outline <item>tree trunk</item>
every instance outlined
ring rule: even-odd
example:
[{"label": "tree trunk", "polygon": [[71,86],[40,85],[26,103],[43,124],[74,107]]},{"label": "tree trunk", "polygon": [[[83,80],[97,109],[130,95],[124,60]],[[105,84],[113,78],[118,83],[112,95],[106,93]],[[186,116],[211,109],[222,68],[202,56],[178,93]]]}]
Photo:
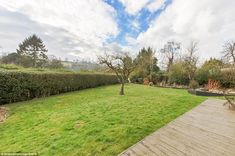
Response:
[{"label": "tree trunk", "polygon": [[120,95],[124,95],[124,86],[125,82],[123,80],[121,84]]}]

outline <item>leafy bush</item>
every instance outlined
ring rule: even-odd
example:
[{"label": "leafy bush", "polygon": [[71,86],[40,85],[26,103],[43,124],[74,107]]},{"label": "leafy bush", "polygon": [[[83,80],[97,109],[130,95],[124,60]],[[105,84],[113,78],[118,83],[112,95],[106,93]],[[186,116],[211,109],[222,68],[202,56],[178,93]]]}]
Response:
[{"label": "leafy bush", "polygon": [[160,71],[156,73],[153,73],[152,78],[154,84],[157,84],[164,81],[167,81],[168,76],[167,78],[167,73],[163,71]]},{"label": "leafy bush", "polygon": [[195,89],[199,87],[199,83],[197,81],[193,80],[191,80],[189,84],[189,88],[191,89]]},{"label": "leafy bush", "polygon": [[10,103],[15,102],[27,100],[35,98],[48,96],[67,92],[104,85],[119,83],[114,75],[94,74],[89,74],[67,73],[49,73],[31,72],[9,71],[0,71],[0,104]]},{"label": "leafy bush", "polygon": [[170,80],[168,80],[170,84],[175,84],[173,83],[180,85],[188,85],[189,81],[188,76],[185,70],[185,67],[183,62],[178,62],[170,66],[168,74],[168,79]]},{"label": "leafy bush", "polygon": [[221,68],[207,69],[202,68],[198,70],[196,74],[196,78],[200,85],[206,84],[207,83],[209,79],[218,80],[220,79],[221,75],[221,69],[219,69]]},{"label": "leafy bush", "polygon": [[130,79],[132,83],[143,84],[143,78],[137,74],[132,74],[134,75],[131,75]]},{"label": "leafy bush", "polygon": [[221,75],[221,70],[223,63],[221,60],[213,59],[211,57],[211,59],[205,62],[199,70],[197,70],[196,75],[196,79],[199,83],[201,85],[207,84],[208,80],[211,79],[216,80],[218,81],[221,76],[220,73]]},{"label": "leafy bush", "polygon": [[230,67],[232,68],[222,69],[221,71],[220,84],[224,87],[231,88],[235,88],[235,67]]}]

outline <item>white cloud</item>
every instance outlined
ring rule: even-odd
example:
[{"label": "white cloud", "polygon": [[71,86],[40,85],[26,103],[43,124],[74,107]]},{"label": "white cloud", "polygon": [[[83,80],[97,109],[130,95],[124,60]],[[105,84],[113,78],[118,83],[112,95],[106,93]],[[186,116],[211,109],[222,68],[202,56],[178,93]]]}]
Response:
[{"label": "white cloud", "polygon": [[[10,13],[12,12],[17,13],[21,16],[24,16],[39,26],[41,26],[40,31],[35,29],[35,33],[39,33],[51,37],[52,40],[47,41],[51,43],[53,39],[52,33],[49,33],[54,29],[61,29],[68,33],[64,33],[63,36],[58,36],[60,33],[58,30],[57,40],[61,37],[61,41],[65,37],[70,39],[73,44],[77,44],[78,48],[70,49],[72,54],[78,52],[82,56],[88,56],[84,53],[94,53],[98,51],[97,49],[100,49],[109,37],[117,35],[119,30],[117,24],[115,20],[116,12],[110,5],[101,0],[49,0],[51,1],[43,0],[6,0],[0,0],[0,9]],[[6,19],[5,18],[6,22],[3,21],[4,17],[0,17],[1,21],[1,26],[6,25],[18,25],[21,23],[15,23],[14,19]],[[16,30],[12,30],[12,32],[8,32],[4,29],[2,33],[9,34],[14,36]],[[52,47],[56,49],[48,49],[55,52],[60,50],[55,45]],[[67,42],[62,46],[67,47]],[[20,30],[21,33],[26,30]],[[19,44],[15,42],[16,46]],[[26,21],[20,21],[23,23]],[[62,47],[59,44],[58,47]],[[29,33],[25,33],[25,35]],[[58,44],[62,42],[58,42]]]},{"label": "white cloud", "polygon": [[136,38],[132,37],[128,35],[127,36],[126,34],[125,39],[127,43],[127,45],[132,46],[138,46],[138,44]]},{"label": "white cloud", "polygon": [[131,15],[137,15],[139,12],[140,11],[144,8],[148,9],[151,12],[153,12],[163,7],[164,5],[165,0],[119,0],[124,6],[125,7],[125,11]]},{"label": "white cloud", "polygon": [[125,7],[126,12],[127,12],[132,15],[136,15],[142,8],[146,6],[146,4],[151,0],[119,0]]},{"label": "white cloud", "polygon": [[134,20],[131,22],[131,26],[132,25],[134,29],[139,30],[140,28],[140,22],[139,24],[138,20]]},{"label": "white cloud", "polygon": [[234,7],[235,5],[235,1],[229,0],[205,0],[201,1],[195,0],[174,0],[172,4],[163,12],[162,12],[160,16],[151,23],[149,29],[145,32],[141,33],[138,37],[138,42],[143,46],[152,46],[159,50],[162,47],[164,43],[170,40],[175,40],[180,42],[184,45],[187,46],[191,40],[197,40],[199,43],[199,52],[201,59],[205,59],[211,57],[220,57],[220,53],[222,46],[224,42],[231,39],[235,39],[235,11]]},{"label": "white cloud", "polygon": [[149,3],[147,7],[150,12],[153,12],[159,9],[162,9],[165,5],[165,0],[156,0],[152,1],[150,4]]},{"label": "white cloud", "polygon": [[[144,46],[151,46],[158,50],[162,47],[164,43],[170,40],[176,40],[187,46],[191,40],[195,40],[199,41],[199,49],[200,57],[204,59],[210,57],[219,57],[223,42],[231,39],[235,39],[235,1],[229,0],[205,0],[201,1],[195,0],[173,0],[171,4],[156,19],[151,22],[147,31],[140,34],[137,39],[126,35],[127,46],[123,46],[117,43],[105,43],[110,36],[115,36],[119,33],[115,10],[109,5],[102,0],[35,0],[0,0],[0,44],[3,48],[3,50],[14,51],[19,43],[30,34],[35,33],[39,35],[44,41],[51,53],[63,57],[68,57],[68,54],[75,56],[82,58],[95,58],[96,55],[103,53],[105,48],[116,50],[120,50],[135,52],[137,48]],[[151,12],[164,8],[165,0],[119,0],[124,5],[127,12],[132,15],[137,15],[136,20],[141,9],[147,9]],[[130,25],[136,29],[140,30],[141,21],[133,20]]]}]

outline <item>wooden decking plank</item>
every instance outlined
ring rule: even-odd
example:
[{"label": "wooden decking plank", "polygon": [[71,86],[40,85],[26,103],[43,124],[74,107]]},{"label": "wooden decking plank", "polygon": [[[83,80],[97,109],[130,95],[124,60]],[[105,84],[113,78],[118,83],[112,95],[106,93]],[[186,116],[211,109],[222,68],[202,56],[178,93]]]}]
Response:
[{"label": "wooden decking plank", "polygon": [[150,138],[146,138],[145,141],[149,143],[147,144],[150,144],[164,153],[164,155],[177,155],[175,156],[179,155],[178,151],[174,150],[172,150],[172,148],[163,143],[158,137],[158,141],[157,143],[153,137]]},{"label": "wooden decking plank", "polygon": [[[160,131],[156,131],[160,133],[153,133],[153,137],[156,136],[160,137],[156,139],[158,140],[157,143],[159,140],[160,139],[161,139],[165,137],[165,139],[168,138],[170,138],[166,141],[168,141],[168,145],[170,144],[171,146],[175,146],[176,144],[177,150],[177,151],[181,151],[183,156],[184,155],[186,154],[185,150],[190,150],[192,154],[193,152],[194,154],[198,152],[198,156],[200,152],[201,153],[203,151],[198,150],[200,151],[199,153],[196,149],[192,149],[195,148],[188,145],[190,144],[185,144],[185,141],[183,140],[178,140],[181,138],[177,136],[173,135],[175,134],[171,135],[168,134],[171,134],[167,131],[168,127],[167,126],[165,130],[164,128],[162,129],[158,130]],[[156,140],[154,141],[156,142]],[[176,143],[173,143],[174,142]],[[182,152],[183,151],[185,152]]]},{"label": "wooden decking plank", "polygon": [[[145,144],[144,145],[149,147],[150,149],[151,150],[155,152],[157,156],[158,154],[161,155],[169,155],[166,153],[166,149],[162,148],[163,147],[158,147],[155,145],[153,145],[149,139],[150,138],[152,137],[147,137],[149,138],[145,138],[144,141],[141,141]],[[155,151],[159,150],[158,151],[158,152]]]},{"label": "wooden decking plank", "polygon": [[164,142],[169,146],[170,146],[176,150],[179,151],[179,154],[184,155],[186,154],[185,149],[186,151],[186,146],[183,144],[181,144],[173,139],[170,139],[167,135],[166,137],[163,133],[161,134],[157,134],[155,135],[159,135],[159,139]]},{"label": "wooden decking plank", "polygon": [[231,128],[230,128],[223,126],[219,125],[215,126],[214,124],[208,123],[198,122],[194,120],[184,119],[180,119],[180,121],[186,123],[190,123],[190,122],[194,125],[202,129],[204,129],[211,132],[218,134],[221,134],[227,137],[232,138],[235,136],[235,130],[234,130]]},{"label": "wooden decking plank", "polygon": [[132,149],[134,148],[130,148],[130,150],[129,150],[125,153],[129,156],[140,156]]},{"label": "wooden decking plank", "polygon": [[177,156],[185,155],[185,153],[176,148],[170,144],[164,139],[163,140],[163,136],[162,138],[160,135],[159,140],[160,145],[161,145],[167,149],[168,150],[172,152],[172,154],[175,154],[173,155]]},{"label": "wooden decking plank", "polygon": [[[181,124],[178,128],[175,124],[174,126],[174,131],[175,131],[178,133],[176,134],[181,133],[186,136],[188,136],[188,138],[192,138],[195,145],[196,144],[201,144],[207,150],[211,150],[209,151],[223,154],[228,153],[230,154],[235,153],[234,149],[229,144],[225,145],[223,144],[225,143],[219,143],[215,140],[217,139],[212,139],[212,138],[205,135],[202,135],[202,131],[201,131],[198,129],[195,131],[193,131],[193,129],[188,128],[187,130],[183,129]],[[198,135],[194,135],[196,131],[197,132],[200,131],[201,133]]]},{"label": "wooden decking plank", "polygon": [[[159,143],[165,147],[169,150],[171,151],[176,155],[180,155],[184,154],[182,155],[186,154],[184,152],[179,150],[176,148],[175,149],[175,144],[172,144],[172,142],[168,142],[171,140],[167,140],[163,137],[164,135],[164,127],[160,129],[159,132],[161,131],[161,133],[153,133],[151,137],[152,139],[151,144],[153,144],[154,145]],[[157,142],[154,140],[158,139],[159,141]]]},{"label": "wooden decking plank", "polygon": [[[204,137],[208,137],[210,139],[216,139],[214,140],[220,143],[224,143],[229,146],[230,145],[231,145],[235,146],[235,138],[231,138],[227,137],[222,134],[218,134],[216,133],[210,132],[205,129],[200,128],[192,124],[192,125],[187,124],[183,122],[178,122],[176,123],[181,125],[179,126],[186,129],[190,132],[194,131],[193,132],[197,131],[196,132],[200,131],[200,135]],[[169,126],[176,124],[174,123]],[[193,134],[195,134],[194,132]],[[234,149],[235,151],[235,148]]]},{"label": "wooden decking plank", "polygon": [[141,141],[140,144],[146,148],[147,150],[148,148],[148,152],[149,151],[147,155],[149,156],[162,155],[163,155],[161,151],[157,151],[149,146],[150,145],[146,145],[146,142]]},{"label": "wooden decking plank", "polygon": [[228,111],[224,112],[226,110],[222,111],[221,110],[221,109],[225,109],[226,108],[222,108],[218,111],[214,110],[215,109],[207,108],[211,110],[209,112],[207,109],[207,111],[200,109],[202,110],[195,110],[191,112],[187,115],[194,116],[192,115],[207,116],[213,116],[213,119],[224,119],[228,122],[235,123],[234,118],[234,111],[230,111],[232,112]]},{"label": "wooden decking plank", "polygon": [[[223,115],[225,114],[218,114],[218,116],[216,116],[216,117],[212,115],[208,113],[202,114],[200,114],[192,112],[191,114],[187,115],[187,117],[196,118],[194,117],[199,118],[201,118],[205,120],[203,121],[212,122],[221,122],[218,124],[222,124],[224,123],[229,125],[230,126],[234,126],[235,128],[235,121],[231,119],[233,119],[233,118],[232,116],[230,121],[230,119],[226,119],[231,117],[227,116]],[[212,118],[211,118],[212,116],[214,117]]]},{"label": "wooden decking plank", "polygon": [[166,154],[164,151],[164,150],[158,148],[151,144],[147,141],[147,138],[145,138],[145,139],[141,141],[144,146],[149,147],[147,148],[156,154],[154,155],[158,155],[165,156]]},{"label": "wooden decking plank", "polygon": [[142,156],[146,155],[150,155],[148,156],[156,154],[154,153],[145,146],[143,144],[140,143],[136,144],[134,147],[133,145],[133,149],[139,150],[142,152],[137,153]]},{"label": "wooden decking plank", "polygon": [[[204,102],[200,105],[196,107],[192,110],[179,117],[165,126],[148,136],[138,143],[127,149],[126,152],[122,152],[125,154],[130,151],[135,155],[141,154],[142,155],[174,155],[178,156],[185,155],[194,156],[209,155],[218,156],[222,155],[233,156],[235,155],[235,111],[228,110],[227,108],[223,106],[224,100],[209,99]],[[125,156],[121,154],[119,155]]]},{"label": "wooden decking plank", "polygon": [[128,156],[127,153],[124,152],[119,155],[125,156]]},{"label": "wooden decking plank", "polygon": [[[200,116],[196,117],[196,115],[194,116],[190,116],[188,115],[178,121],[184,121],[188,123],[195,124],[199,124],[203,126],[203,125],[207,125],[209,129],[209,125],[211,127],[217,128],[219,124],[219,127],[224,130],[229,129],[229,131],[233,131],[234,128],[235,130],[235,122],[234,124],[230,122],[224,121],[222,120],[224,119],[210,118],[212,117],[208,115],[206,116]],[[233,134],[235,134],[234,132]],[[208,119],[209,118],[211,119]]]},{"label": "wooden decking plank", "polygon": [[176,140],[178,144],[181,144],[185,146],[185,147],[181,149],[178,147],[179,150],[183,150],[185,151],[187,155],[208,155],[207,152],[207,151],[204,146],[200,144],[196,144],[194,140],[191,140],[193,139],[189,137],[176,131],[173,129],[168,128],[167,130],[166,128],[167,135],[168,133],[167,137],[165,134],[165,136],[172,140]]},{"label": "wooden decking plank", "polygon": [[135,154],[135,155],[140,156],[146,155],[145,154],[144,150],[139,148],[139,146],[141,145],[137,144],[136,145],[132,147],[132,149]]}]

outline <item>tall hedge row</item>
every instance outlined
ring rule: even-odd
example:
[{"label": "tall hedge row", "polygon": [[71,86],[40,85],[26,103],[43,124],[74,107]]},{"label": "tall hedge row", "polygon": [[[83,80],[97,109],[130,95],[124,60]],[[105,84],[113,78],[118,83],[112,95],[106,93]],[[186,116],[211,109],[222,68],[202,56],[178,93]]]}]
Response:
[{"label": "tall hedge row", "polygon": [[40,97],[44,97],[61,93],[72,91],[99,86],[103,85],[119,83],[114,75],[94,74],[89,74],[67,73],[46,73],[24,72],[0,72],[0,104],[3,104],[15,102],[27,100]]}]

